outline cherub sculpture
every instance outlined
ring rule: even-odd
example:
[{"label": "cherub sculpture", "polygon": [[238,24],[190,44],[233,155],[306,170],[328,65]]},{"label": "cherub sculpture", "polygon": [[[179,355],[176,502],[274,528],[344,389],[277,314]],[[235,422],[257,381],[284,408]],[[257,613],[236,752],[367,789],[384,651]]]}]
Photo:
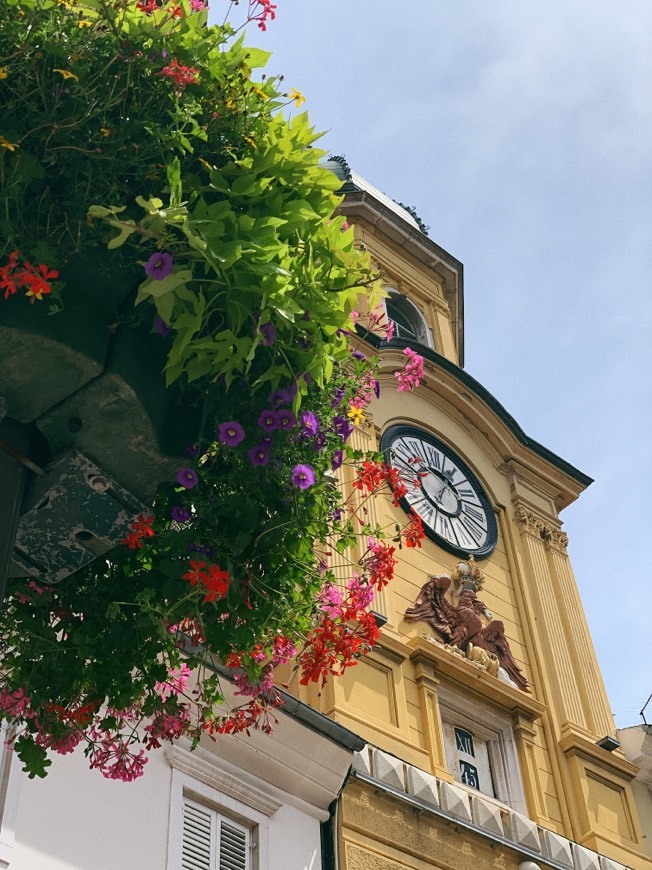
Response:
[{"label": "cherub sculpture", "polygon": [[[453,578],[447,575],[431,575],[422,588],[413,606],[406,611],[405,618],[410,621],[424,621],[431,625],[445,642],[460,649],[471,659],[481,661],[487,657],[477,653],[482,649],[503,668],[514,684],[523,691],[529,691],[528,684],[513,656],[506,638],[503,622],[495,619],[484,603],[477,598],[477,592],[483,584],[483,574],[470,558],[468,562],[459,563]],[[454,579],[460,591],[457,605],[451,604],[444,596]],[[481,615],[491,620],[484,626]]]}]

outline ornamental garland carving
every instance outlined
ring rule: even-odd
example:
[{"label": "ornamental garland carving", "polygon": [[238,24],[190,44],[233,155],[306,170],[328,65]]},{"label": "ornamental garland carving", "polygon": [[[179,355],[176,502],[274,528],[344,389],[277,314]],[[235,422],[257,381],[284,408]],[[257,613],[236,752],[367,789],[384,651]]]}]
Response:
[{"label": "ornamental garland carving", "polygon": [[515,512],[515,519],[519,529],[543,540],[546,545],[565,554],[567,550],[568,540],[568,536],[564,532],[546,522],[540,517],[520,505]]}]

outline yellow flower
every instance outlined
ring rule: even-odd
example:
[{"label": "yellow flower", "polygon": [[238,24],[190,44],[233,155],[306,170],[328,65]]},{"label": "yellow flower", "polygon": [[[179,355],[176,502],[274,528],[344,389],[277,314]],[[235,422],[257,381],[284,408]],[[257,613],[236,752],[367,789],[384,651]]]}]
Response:
[{"label": "yellow flower", "polygon": [[6,67],[0,67],[0,79],[6,79],[8,76],[6,71]]},{"label": "yellow flower", "polygon": [[268,94],[265,93],[262,89],[258,87],[254,87],[254,93],[264,100],[268,100],[269,98]]},{"label": "yellow flower", "polygon": [[359,426],[363,423],[365,419],[365,415],[361,408],[354,405],[351,405],[347,413],[347,415],[355,426]]},{"label": "yellow flower", "polygon": [[69,79],[73,79],[78,82],[78,77],[72,72],[68,70],[60,69],[56,68],[52,71],[60,73],[65,80]]},{"label": "yellow flower", "polygon": [[110,129],[105,127],[100,127],[100,131],[104,137],[107,137],[111,135],[111,131]]},{"label": "yellow flower", "polygon": [[78,22],[78,27],[81,28],[91,27],[93,26],[93,22],[85,19],[80,19]]},{"label": "yellow flower", "polygon": [[0,135],[0,146],[10,151],[13,151],[20,146],[16,143],[12,143],[7,140],[4,136]]},{"label": "yellow flower", "polygon": [[255,141],[251,138],[247,136],[243,136],[244,140],[255,150],[257,150],[257,146]]},{"label": "yellow flower", "polygon": [[302,104],[302,103],[306,102],[306,98],[296,89],[292,88],[287,95],[289,98],[295,102],[295,105],[298,109]]}]

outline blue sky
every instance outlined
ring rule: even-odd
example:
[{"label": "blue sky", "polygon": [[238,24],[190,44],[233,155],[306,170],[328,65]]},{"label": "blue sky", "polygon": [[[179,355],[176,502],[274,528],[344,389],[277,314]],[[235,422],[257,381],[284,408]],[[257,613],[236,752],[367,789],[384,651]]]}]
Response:
[{"label": "blue sky", "polygon": [[285,74],[285,84],[304,93],[314,126],[327,132],[322,146],[346,157],[353,168],[392,198],[415,207],[435,240],[465,264],[466,369],[495,395],[530,435],[597,480],[563,515],[571,559],[618,727],[639,723],[638,713],[652,689],[649,573],[652,511],[651,405],[652,401],[652,294],[652,195],[652,7],[647,0],[431,0],[401,4],[367,0],[278,0],[277,18],[266,33],[251,30],[249,42],[274,52],[267,71]]}]

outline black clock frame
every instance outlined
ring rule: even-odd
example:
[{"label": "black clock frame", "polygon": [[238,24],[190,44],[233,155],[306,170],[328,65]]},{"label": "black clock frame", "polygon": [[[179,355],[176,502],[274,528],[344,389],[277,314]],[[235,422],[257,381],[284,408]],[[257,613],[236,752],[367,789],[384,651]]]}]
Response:
[{"label": "black clock frame", "polygon": [[[413,437],[429,443],[443,454],[460,469],[474,489],[485,513],[487,524],[487,540],[480,548],[461,548],[450,542],[436,532],[425,521],[423,524],[424,534],[444,549],[455,555],[465,557],[472,555],[476,559],[483,559],[492,555],[497,543],[497,524],[493,509],[483,487],[474,473],[469,467],[449,446],[427,431],[406,425],[395,425],[386,430],[381,437],[380,450],[384,455],[386,462],[394,465],[391,454],[392,444],[400,437]],[[404,496],[400,501],[400,506],[408,515],[413,508]]]}]

